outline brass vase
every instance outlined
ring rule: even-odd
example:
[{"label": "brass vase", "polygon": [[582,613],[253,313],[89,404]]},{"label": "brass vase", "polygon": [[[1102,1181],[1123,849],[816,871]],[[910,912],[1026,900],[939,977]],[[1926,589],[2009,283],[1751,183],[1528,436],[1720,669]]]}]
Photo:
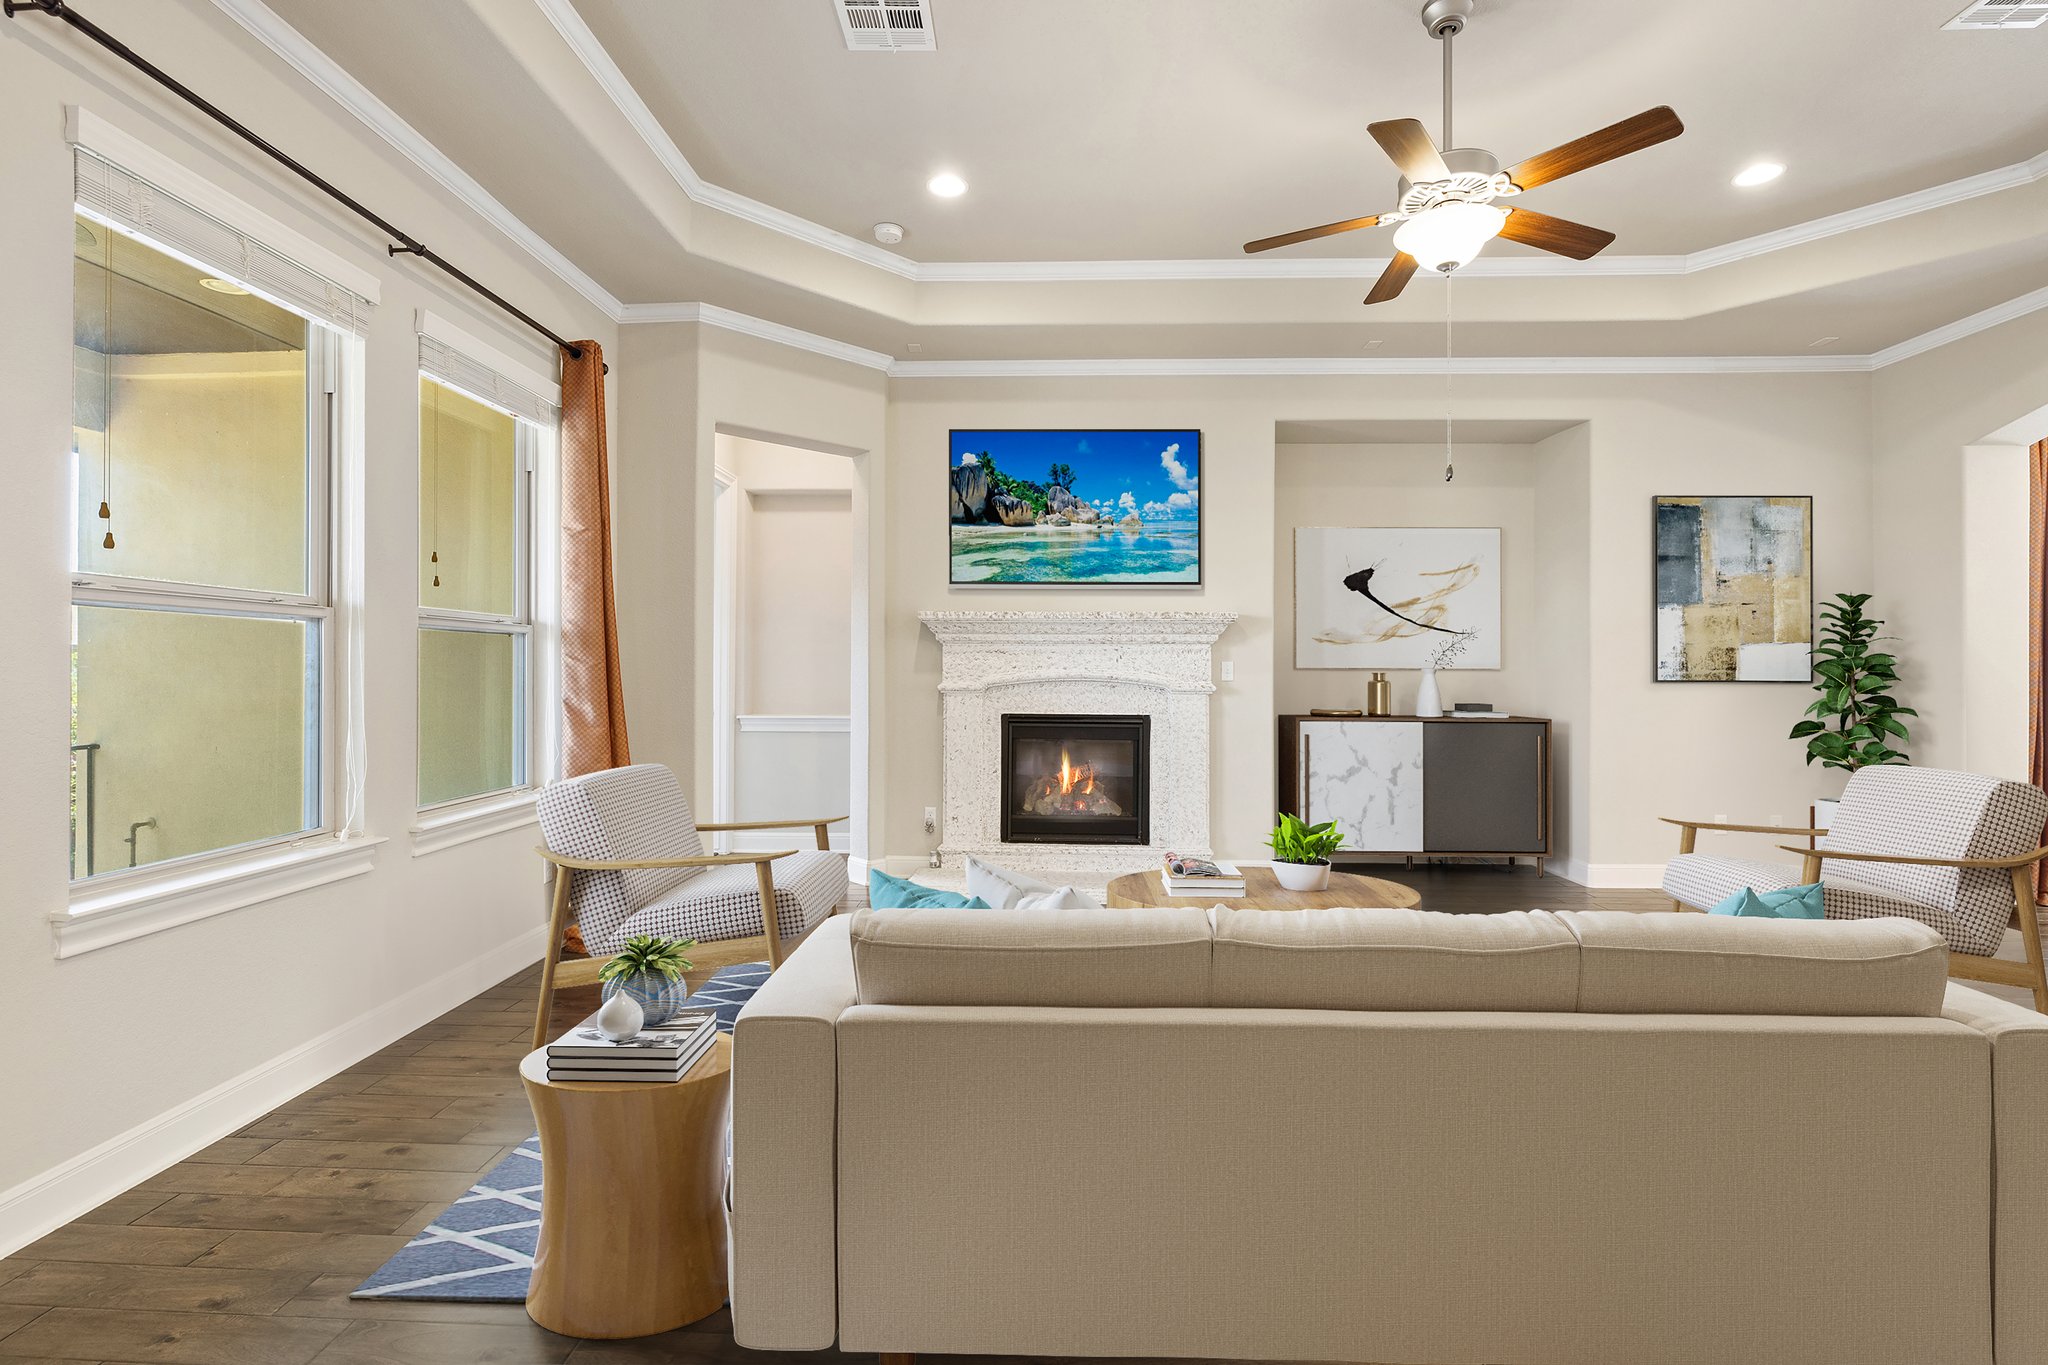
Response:
[{"label": "brass vase", "polygon": [[1370,716],[1391,716],[1393,709],[1391,683],[1383,672],[1375,672],[1368,685],[1367,695],[1366,714]]}]

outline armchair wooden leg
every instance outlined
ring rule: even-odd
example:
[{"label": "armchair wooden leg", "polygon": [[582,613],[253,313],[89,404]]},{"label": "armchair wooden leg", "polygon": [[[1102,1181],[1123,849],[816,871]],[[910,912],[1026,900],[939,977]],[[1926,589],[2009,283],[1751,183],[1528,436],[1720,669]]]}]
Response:
[{"label": "armchair wooden leg", "polygon": [[546,951],[543,963],[532,1045],[535,1050],[545,1046],[548,1040],[555,977],[565,933],[571,874],[566,868],[554,867],[553,872],[553,892]]},{"label": "armchair wooden leg", "polygon": [[829,850],[829,836],[828,825],[822,821],[814,825],[817,848],[822,851]]},{"label": "armchair wooden leg", "polygon": [[1821,881],[1821,870],[1822,858],[1816,853],[1810,853],[1803,857],[1801,879],[1803,884],[1810,885]]},{"label": "armchair wooden leg", "polygon": [[2018,914],[2018,925],[2032,978],[2032,991],[2037,1011],[2048,1015],[2048,968],[2044,968],[2044,956],[2038,921],[2034,868],[2031,864],[2011,869]]},{"label": "armchair wooden leg", "polygon": [[756,862],[757,878],[764,928],[772,971],[781,965],[784,955],[778,923],[771,861],[764,859]]}]

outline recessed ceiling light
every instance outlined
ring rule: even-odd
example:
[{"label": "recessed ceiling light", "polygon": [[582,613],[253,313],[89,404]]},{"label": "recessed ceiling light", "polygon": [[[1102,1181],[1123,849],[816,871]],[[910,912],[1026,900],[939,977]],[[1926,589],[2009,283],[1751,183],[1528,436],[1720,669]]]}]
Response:
[{"label": "recessed ceiling light", "polygon": [[251,291],[228,280],[214,277],[202,277],[199,282],[202,287],[217,293],[234,296],[248,296]]},{"label": "recessed ceiling light", "polygon": [[1767,161],[1753,164],[1734,176],[1731,183],[1736,186],[1746,188],[1760,186],[1776,179],[1784,173],[1785,167],[1781,164]]},{"label": "recessed ceiling light", "polygon": [[937,196],[947,198],[958,197],[965,193],[968,184],[958,175],[951,172],[943,172],[932,177],[927,183],[928,191]]}]

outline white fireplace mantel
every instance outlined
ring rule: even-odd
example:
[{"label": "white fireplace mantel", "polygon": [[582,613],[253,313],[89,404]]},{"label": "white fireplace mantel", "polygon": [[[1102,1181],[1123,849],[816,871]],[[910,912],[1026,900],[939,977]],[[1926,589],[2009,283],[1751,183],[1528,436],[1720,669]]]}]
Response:
[{"label": "white fireplace mantel", "polygon": [[[1234,614],[1190,611],[988,612],[920,612],[920,619],[941,645],[943,863],[953,867],[969,853],[1043,871],[1118,872],[1153,865],[1165,849],[1209,853],[1210,717],[1214,641],[1237,619]],[[1003,714],[1060,713],[1150,716],[1150,842],[1146,845],[1004,844],[1001,839],[999,776]]]}]

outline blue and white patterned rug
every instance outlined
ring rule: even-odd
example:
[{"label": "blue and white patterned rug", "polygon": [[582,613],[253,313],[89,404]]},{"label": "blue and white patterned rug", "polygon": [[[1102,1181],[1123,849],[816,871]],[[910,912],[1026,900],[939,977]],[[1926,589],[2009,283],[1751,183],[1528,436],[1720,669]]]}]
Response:
[{"label": "blue and white patterned rug", "polygon": [[[361,1285],[349,1297],[412,1300],[523,1303],[528,1293],[540,1214],[541,1168],[537,1134],[500,1162]],[[730,1033],[740,1009],[769,977],[768,963],[748,963],[724,967],[689,998],[688,1004],[715,1008],[720,1030]]]}]

